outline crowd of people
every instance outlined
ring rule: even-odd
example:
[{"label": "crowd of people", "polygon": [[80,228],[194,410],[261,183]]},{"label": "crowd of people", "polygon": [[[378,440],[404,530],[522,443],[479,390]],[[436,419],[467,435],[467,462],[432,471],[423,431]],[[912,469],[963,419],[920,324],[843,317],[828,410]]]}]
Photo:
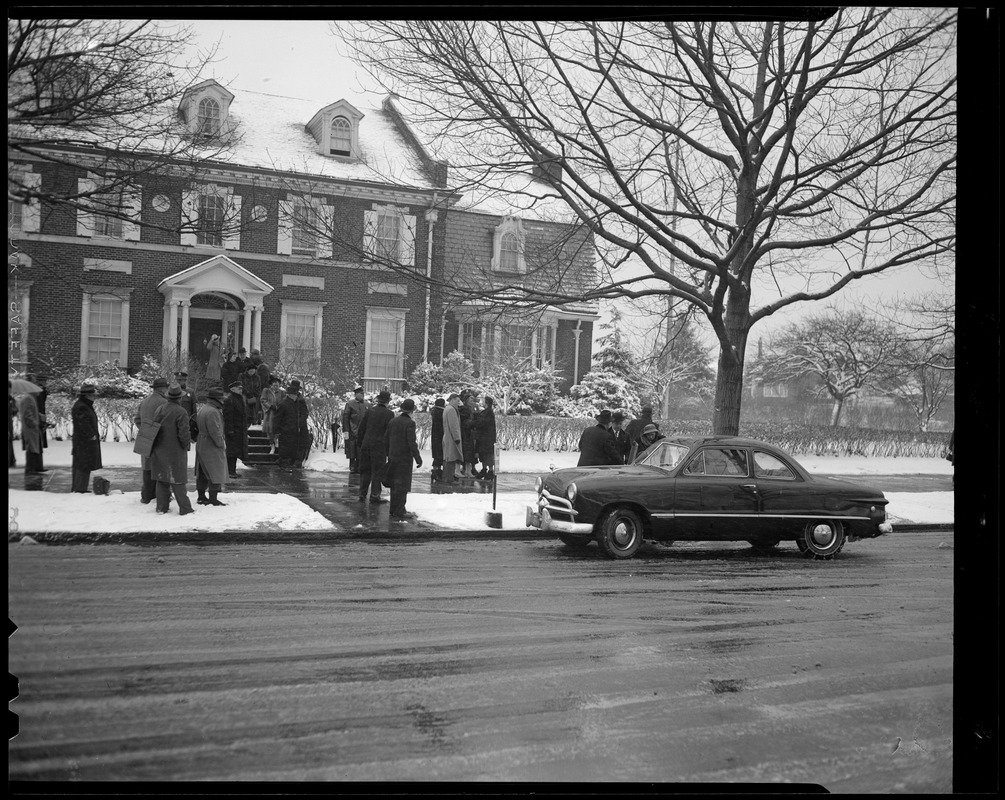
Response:
[{"label": "crowd of people", "polygon": [[602,410],[595,417],[597,424],[586,429],[580,437],[578,466],[614,465],[631,463],[637,453],[641,453],[659,439],[665,438],[652,418],[653,410],[651,406],[643,406],[639,418],[632,419],[625,427],[625,415],[619,411]]}]

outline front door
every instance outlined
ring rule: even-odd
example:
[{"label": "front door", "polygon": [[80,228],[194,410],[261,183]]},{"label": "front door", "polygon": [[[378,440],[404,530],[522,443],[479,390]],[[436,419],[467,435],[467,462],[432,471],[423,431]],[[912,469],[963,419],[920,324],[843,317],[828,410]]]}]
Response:
[{"label": "front door", "polygon": [[194,360],[205,366],[208,362],[208,353],[206,345],[213,334],[220,335],[221,331],[221,320],[215,319],[191,318],[189,325],[189,334],[188,351],[190,359]]}]

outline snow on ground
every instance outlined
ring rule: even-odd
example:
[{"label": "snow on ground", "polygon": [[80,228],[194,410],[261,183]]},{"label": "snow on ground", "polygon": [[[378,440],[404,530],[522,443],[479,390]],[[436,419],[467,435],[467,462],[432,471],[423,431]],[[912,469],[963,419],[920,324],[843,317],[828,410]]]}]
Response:
[{"label": "snow on ground", "polygon": [[266,493],[241,493],[239,502],[228,502],[228,494],[220,498],[227,506],[203,506],[195,503],[195,492],[188,492],[196,513],[184,516],[179,516],[177,503],[172,499],[170,513],[161,515],[156,513],[154,502],[144,505],[139,502],[139,492],[115,493],[105,496],[69,493],[49,493],[11,489],[8,501],[8,528],[13,533],[15,523],[20,532],[131,532],[164,531],[168,532],[250,530],[307,530],[336,529],[335,525],[295,497]]},{"label": "snow on ground", "polygon": [[[196,506],[197,514],[180,517],[173,502],[171,515],[156,515],[153,504],[145,506],[138,503],[138,493],[100,497],[92,495],[45,494],[44,508],[39,502],[40,492],[10,491],[9,509],[16,509],[21,530],[93,531],[95,513],[100,514],[102,528],[111,531],[189,531],[263,528],[273,530],[334,529],[330,522],[295,498],[284,495],[241,494],[241,502],[226,507]],[[907,458],[823,457],[807,456],[796,459],[813,474],[855,476],[894,474],[951,475],[953,466],[943,459]],[[486,512],[493,510],[491,494],[465,494],[429,495],[412,492],[406,506],[423,521],[448,529],[462,530],[484,525]],[[914,493],[888,493],[888,513],[895,526],[907,521],[924,524],[951,524],[954,520],[952,492]],[[498,468],[501,473],[539,473],[576,465],[578,453],[501,451]],[[533,491],[497,493],[495,511],[501,512],[503,529],[526,529],[524,507],[533,501]],[[132,452],[132,443],[108,442],[102,444],[103,465],[138,467],[139,457]],[[308,469],[326,472],[349,472],[345,452],[315,451],[307,462]],[[45,466],[69,467],[71,463],[70,442],[52,442],[44,454]],[[432,462],[431,454],[425,450],[420,474],[428,473]],[[23,470],[23,452],[16,450],[19,464]],[[189,497],[195,499],[194,486],[189,486]],[[194,467],[194,449],[188,458]],[[220,499],[227,502],[226,492]]]}]

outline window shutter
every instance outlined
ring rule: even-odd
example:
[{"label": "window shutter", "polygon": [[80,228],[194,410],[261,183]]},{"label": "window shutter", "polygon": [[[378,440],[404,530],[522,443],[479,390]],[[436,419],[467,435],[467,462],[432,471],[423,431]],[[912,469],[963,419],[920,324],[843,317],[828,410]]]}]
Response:
[{"label": "window shutter", "polygon": [[[22,232],[39,232],[40,228],[40,201],[37,199],[33,199],[22,206],[21,228]],[[38,191],[41,184],[41,174],[37,173],[25,173],[23,176],[23,183],[26,188],[32,191]]]},{"label": "window shutter", "polygon": [[331,258],[333,251],[333,233],[334,207],[330,205],[321,203],[317,207],[319,225],[320,229],[317,241],[317,256],[320,258]]},{"label": "window shutter", "polygon": [[415,262],[415,245],[416,217],[413,215],[402,214],[400,217],[399,230],[399,260],[401,264],[409,266],[414,266]]},{"label": "window shutter", "polygon": [[141,227],[142,193],[138,187],[129,186],[123,193],[123,210],[130,218],[122,223],[123,238],[128,241],[141,241]]},{"label": "window shutter", "polygon": [[223,242],[225,249],[232,250],[240,250],[242,214],[241,216],[242,201],[242,197],[235,195],[231,195],[228,199],[228,210],[224,222]]},{"label": "window shutter", "polygon": [[198,204],[199,192],[195,190],[184,190],[182,194],[181,207],[181,217],[182,231],[180,235],[180,245],[194,245],[198,242],[195,228],[198,220]]},{"label": "window shutter", "polygon": [[290,201],[279,200],[277,254],[292,255],[292,246],[293,238],[292,231],[294,203]]},{"label": "window shutter", "polygon": [[378,220],[378,212],[370,210],[364,210],[364,217],[363,244],[364,258],[373,259],[377,251],[376,242],[376,235]]},{"label": "window shutter", "polygon": [[[82,207],[77,209],[77,236],[92,237],[94,228],[93,214],[85,208]],[[86,206],[92,202],[92,197],[83,195],[94,192],[97,186],[96,181],[89,178],[79,178],[77,182],[78,201],[82,206]]]}]

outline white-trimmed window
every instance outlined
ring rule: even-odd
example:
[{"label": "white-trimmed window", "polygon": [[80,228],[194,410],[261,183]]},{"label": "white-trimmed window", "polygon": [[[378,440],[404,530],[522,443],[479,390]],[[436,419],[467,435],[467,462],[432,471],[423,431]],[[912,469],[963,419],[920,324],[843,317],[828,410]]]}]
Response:
[{"label": "white-trimmed window", "polygon": [[183,245],[195,245],[210,248],[224,248],[230,250],[239,250],[241,237],[241,218],[242,197],[233,193],[232,187],[226,187],[210,184],[182,192],[182,230],[179,241]]},{"label": "white-trimmed window", "polygon": [[[9,193],[8,206],[8,228],[11,233],[22,232],[20,233],[36,232],[40,231],[40,205],[38,199],[33,199],[26,203],[11,198]],[[41,185],[41,174],[33,173],[31,165],[16,165],[11,168],[12,178],[23,186],[28,192],[37,192]]]},{"label": "white-trimmed window", "polygon": [[325,258],[332,258],[332,245],[333,207],[322,200],[309,195],[297,196],[289,194],[286,200],[279,200],[279,211],[277,250],[278,254]]},{"label": "white-trimmed window", "polygon": [[342,116],[337,116],[332,121],[330,135],[329,153],[333,155],[346,156],[350,156],[352,153],[353,138],[352,133],[352,125],[346,117]]},{"label": "white-trimmed window", "polygon": [[415,266],[415,246],[416,216],[407,214],[403,208],[391,205],[375,205],[372,210],[364,211],[364,251],[368,259],[379,262],[391,261],[406,266]]},{"label": "white-trimmed window", "polygon": [[383,383],[404,379],[404,340],[406,309],[368,308],[367,315],[365,357],[366,361],[365,377]]},{"label": "white-trimmed window", "polygon": [[[90,176],[78,179],[78,190],[80,206],[77,211],[77,236],[132,241],[139,241],[141,237],[140,219],[142,204],[141,190],[137,187],[117,185],[114,177]],[[101,191],[102,183],[112,184],[110,190]]]},{"label": "white-trimmed window", "polygon": [[295,374],[313,371],[321,354],[324,303],[299,301],[281,300],[282,310],[280,325],[280,356],[283,368],[288,373]]},{"label": "white-trimmed window", "polygon": [[81,344],[80,357],[81,363],[93,364],[108,361],[117,362],[124,368],[128,354],[128,338],[130,295],[132,290],[119,287],[84,287],[82,298],[81,333]]},{"label": "white-trimmed window", "polygon": [[219,102],[211,97],[205,97],[199,101],[198,107],[197,128],[198,135],[209,137],[216,136],[220,133],[221,125],[221,111]]},{"label": "white-trimmed window", "polygon": [[504,217],[503,222],[494,230],[493,245],[493,253],[491,264],[493,271],[511,273],[526,273],[525,248],[525,235],[521,219],[514,217]]}]

